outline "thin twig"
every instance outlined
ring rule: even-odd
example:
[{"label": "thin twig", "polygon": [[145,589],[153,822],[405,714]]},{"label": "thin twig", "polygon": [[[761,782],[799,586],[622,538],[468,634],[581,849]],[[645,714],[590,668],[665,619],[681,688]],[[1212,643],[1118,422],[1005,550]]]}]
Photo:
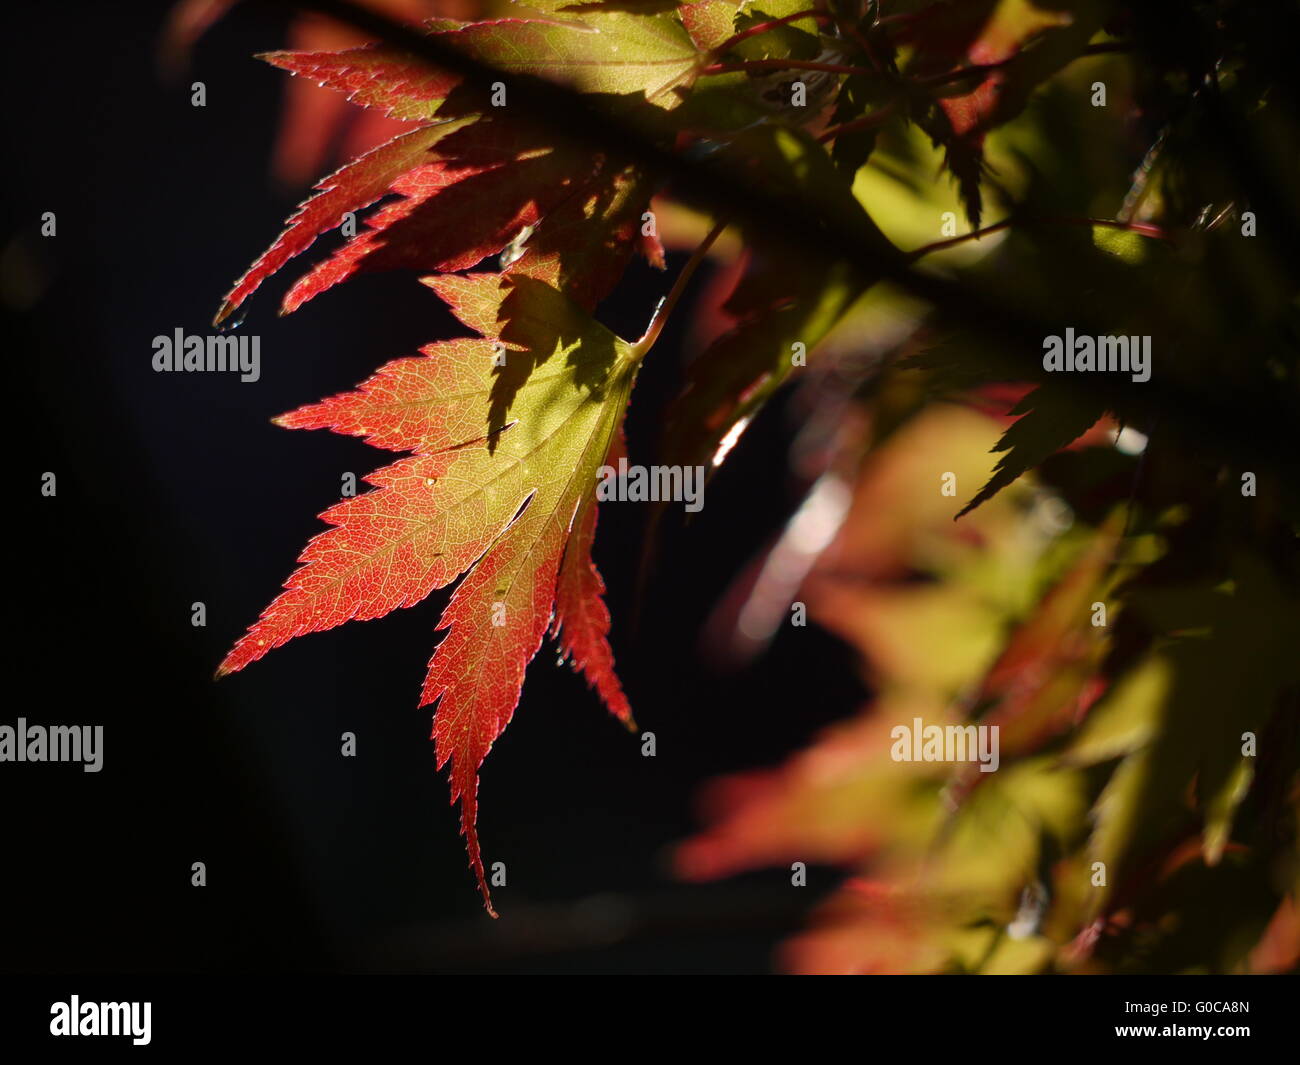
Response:
[{"label": "thin twig", "polygon": [[1082,225],[1130,231],[1144,236],[1167,241],[1171,238],[1166,230],[1149,223],[1137,223],[1111,219],[1061,217],[1023,218],[1008,218],[980,229],[922,246],[907,254],[908,261],[914,261],[924,256],[1018,225],[1027,227],[1046,224]]},{"label": "thin twig", "polygon": [[699,72],[703,75],[714,75],[737,72],[757,72],[790,69],[815,71],[851,75],[861,75],[874,76],[875,72],[869,68],[811,60],[801,60],[788,58],[739,61],[730,63],[715,63],[704,66]]},{"label": "thin twig", "polygon": [[887,120],[895,112],[895,101],[890,101],[871,113],[827,129],[818,136],[818,141],[824,143],[853,132],[877,126]]},{"label": "thin twig", "polygon": [[669,317],[680,299],[692,276],[717,238],[721,235],[727,224],[725,220],[717,222],[696,249],[675,280],[671,289],[665,298],[661,300],[644,335],[632,347],[634,356],[638,361],[645,356],[658,339]]}]

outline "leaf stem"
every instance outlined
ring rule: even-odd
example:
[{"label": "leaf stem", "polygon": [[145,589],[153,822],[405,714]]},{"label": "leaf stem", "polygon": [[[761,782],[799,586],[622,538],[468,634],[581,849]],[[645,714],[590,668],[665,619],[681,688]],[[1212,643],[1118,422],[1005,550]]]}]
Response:
[{"label": "leaf stem", "polygon": [[635,362],[642,360],[658,339],[667,320],[675,307],[691,278],[713,244],[725,228],[726,220],[717,222],[696,249],[677,277],[667,296],[661,300],[655,311],[644,335],[630,347]]},{"label": "leaf stem", "polygon": [[1108,219],[1061,217],[1049,217],[1037,219],[1020,219],[1008,218],[978,230],[922,246],[907,254],[907,260],[911,262],[937,251],[943,250],[1011,227],[1018,224],[1028,226],[1040,224],[1064,224],[1096,226],[1133,232],[1149,237],[1166,241],[1171,239],[1168,233],[1160,227],[1151,224]]},{"label": "leaf stem", "polygon": [[896,101],[889,101],[875,111],[852,120],[829,128],[822,132],[817,138],[819,142],[824,143],[835,139],[840,136],[876,126],[889,118],[894,113]]},{"label": "leaf stem", "polygon": [[716,63],[707,65],[699,70],[701,75],[713,75],[736,72],[756,72],[787,69],[796,69],[827,72],[841,74],[873,76],[877,73],[869,68],[809,60],[779,58],[775,59],[751,60],[728,63]]},{"label": "leaf stem", "polygon": [[757,24],[737,33],[710,50],[707,54],[713,58],[724,54],[736,45],[747,39],[767,32],[793,22],[809,18],[814,18],[825,21],[831,19],[831,15],[816,9],[808,9],[790,15]]}]

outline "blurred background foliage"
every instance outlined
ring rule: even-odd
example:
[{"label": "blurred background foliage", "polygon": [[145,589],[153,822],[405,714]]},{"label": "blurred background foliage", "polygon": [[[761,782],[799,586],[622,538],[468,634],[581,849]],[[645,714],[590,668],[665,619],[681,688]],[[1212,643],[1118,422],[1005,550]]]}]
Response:
[{"label": "blurred background foliage", "polygon": [[[799,600],[818,623],[858,649],[871,700],[782,767],[720,780],[704,798],[705,828],[676,852],[680,874],[700,880],[795,861],[843,866],[849,875],[807,931],[787,942],[783,962],[797,972],[1261,972],[1294,970],[1300,953],[1297,840],[1300,811],[1300,619],[1295,428],[1297,357],[1296,163],[1300,142],[1292,61],[1278,40],[1294,40],[1294,11],[1250,3],[1106,4],[1007,1],[987,4],[880,4],[881,13],[916,29],[895,57],[900,70],[926,70],[931,54],[956,49],[969,64],[1036,55],[1047,63],[1013,65],[991,97],[969,87],[933,107],[914,100],[879,126],[852,191],[900,249],[935,248],[921,263],[1058,332],[1152,336],[1152,386],[1066,373],[1049,377],[1010,359],[997,335],[882,285],[861,296],[823,343],[798,388],[807,446],[794,452],[810,493],[784,536],[739,585],[712,630],[718,653],[758,653]],[[890,759],[890,728],[919,719],[1000,726],[1002,763],[997,773]],[[963,215],[958,237],[978,222],[992,229],[979,239],[940,240],[944,212]],[[1200,411],[1237,410],[1237,421],[1203,421]],[[940,494],[943,475],[955,474],[958,499]],[[973,33],[953,28],[963,12],[974,17]]]}]

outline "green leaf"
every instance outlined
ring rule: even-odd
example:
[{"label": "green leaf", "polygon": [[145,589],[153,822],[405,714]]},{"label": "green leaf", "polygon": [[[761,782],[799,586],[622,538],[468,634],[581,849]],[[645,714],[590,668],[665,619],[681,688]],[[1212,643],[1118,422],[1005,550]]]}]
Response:
[{"label": "green leaf", "polygon": [[1010,412],[1021,416],[1006,432],[994,448],[994,452],[1005,452],[995,468],[993,476],[959,512],[957,518],[969,512],[1028,471],[1087,432],[1105,413],[1105,406],[1093,397],[1081,396],[1069,384],[1051,382],[1042,385],[1020,401]]},{"label": "green leaf", "polygon": [[1282,709],[1282,694],[1300,683],[1300,596],[1254,555],[1237,552],[1229,562],[1229,581],[1160,588],[1138,583],[1124,593],[1125,608],[1136,612],[1164,637],[1160,655],[1167,681],[1163,698],[1151,708],[1151,739],[1124,758],[1101,794],[1094,812],[1095,828],[1088,848],[1095,859],[1107,863],[1107,894],[1133,876],[1148,871],[1157,857],[1189,832],[1200,831],[1206,862],[1214,865],[1222,856],[1235,811],[1248,791],[1252,760],[1243,757],[1243,734],[1252,733],[1260,744],[1269,721]]}]

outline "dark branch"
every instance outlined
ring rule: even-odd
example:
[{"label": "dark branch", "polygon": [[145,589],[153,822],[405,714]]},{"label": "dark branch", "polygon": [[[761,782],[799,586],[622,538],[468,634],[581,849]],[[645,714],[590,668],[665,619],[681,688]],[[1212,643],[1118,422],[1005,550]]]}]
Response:
[{"label": "dark branch", "polygon": [[[428,35],[346,0],[258,0],[264,7],[308,9],[341,21],[415,58],[462,76],[468,83],[485,89],[498,82],[505,85],[511,109],[560,136],[639,163],[656,180],[669,183],[673,197],[718,217],[730,218],[803,256],[811,237],[825,256],[848,264],[867,285],[886,280],[941,310],[945,317],[975,326],[1001,346],[998,371],[1025,380],[1038,379],[1042,337],[1059,332],[1060,319],[1048,320],[1007,302],[987,290],[915,269],[902,251],[882,242],[875,227],[830,224],[816,205],[773,194],[736,169],[678,154],[573,89],[542,79],[509,73],[455,48],[443,38]],[[1300,405],[1276,390],[1227,395],[1215,390],[1196,390],[1177,380],[1171,358],[1162,379],[1141,383],[1146,406],[1161,412],[1162,422],[1190,443],[1213,437],[1225,457],[1254,464],[1250,468],[1279,468],[1289,489],[1300,496],[1300,464],[1295,461],[1294,425],[1300,423]],[[1105,387],[1088,374],[1079,374],[1076,383],[1082,394]],[[1078,332],[1105,332],[1075,319]]]}]

